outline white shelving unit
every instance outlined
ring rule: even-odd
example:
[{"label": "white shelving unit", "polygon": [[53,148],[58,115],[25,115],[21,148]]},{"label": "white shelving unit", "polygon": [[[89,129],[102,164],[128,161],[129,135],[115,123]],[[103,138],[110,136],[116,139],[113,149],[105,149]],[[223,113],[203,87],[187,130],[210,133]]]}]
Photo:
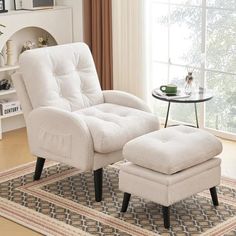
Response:
[{"label": "white shelving unit", "polygon": [[[2,120],[5,119],[12,117],[21,115],[23,114],[22,111],[17,112],[11,113],[7,115],[0,115],[0,141],[2,138],[3,129],[2,126]],[[12,66],[6,66],[0,67],[0,73],[4,73],[5,72],[10,73],[10,72],[14,73],[18,68],[19,70],[19,65],[16,65]],[[16,90],[13,88],[12,88],[8,90],[0,90],[0,99],[5,98],[8,94],[9,96],[13,95],[16,95]]]},{"label": "white shelving unit", "polygon": [[8,66],[0,67],[0,72],[13,71],[19,69],[19,65],[14,65],[16,66]]},{"label": "white shelving unit", "polygon": [[[2,116],[0,116],[0,120],[7,118],[9,118],[15,116],[21,115],[24,113],[21,111],[19,112],[17,112],[6,115]],[[1,137],[1,136],[0,135],[0,137]]]},{"label": "white shelving unit", "polygon": [[[40,11],[9,11],[9,12],[0,14],[0,23],[7,26],[1,29],[3,33],[0,37],[0,52],[5,47],[7,40],[11,39],[14,43],[15,52],[14,55],[14,61],[16,65],[0,67],[0,79],[7,78],[15,71],[19,69],[18,61],[18,57],[25,42],[31,41],[37,44],[38,38],[47,35],[49,36],[49,45],[64,44],[73,42],[73,18],[71,6],[75,7],[72,3],[67,6],[55,6],[54,8]],[[0,139],[2,139],[2,133],[24,127],[25,123],[24,118],[21,111],[14,113],[8,114],[0,117]],[[14,88],[7,90],[0,90],[0,99],[18,100],[16,92]],[[83,0],[72,0],[75,2]],[[77,27],[77,22],[74,26]],[[77,41],[78,37],[76,37]]]},{"label": "white shelving unit", "polygon": [[17,91],[13,88],[12,88],[8,90],[1,90],[0,93],[0,97],[6,95],[15,94],[16,92]]}]

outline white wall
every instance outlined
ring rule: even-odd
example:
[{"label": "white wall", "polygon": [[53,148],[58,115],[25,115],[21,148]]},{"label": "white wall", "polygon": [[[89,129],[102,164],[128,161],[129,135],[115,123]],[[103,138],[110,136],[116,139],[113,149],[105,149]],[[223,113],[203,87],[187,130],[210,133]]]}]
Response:
[{"label": "white wall", "polygon": [[58,5],[64,6],[68,6],[72,7],[73,11],[73,41],[76,42],[83,41],[83,0],[55,0],[55,4]]},{"label": "white wall", "polygon": [[8,10],[13,10],[14,8],[14,0],[6,0],[5,3],[7,11]]}]

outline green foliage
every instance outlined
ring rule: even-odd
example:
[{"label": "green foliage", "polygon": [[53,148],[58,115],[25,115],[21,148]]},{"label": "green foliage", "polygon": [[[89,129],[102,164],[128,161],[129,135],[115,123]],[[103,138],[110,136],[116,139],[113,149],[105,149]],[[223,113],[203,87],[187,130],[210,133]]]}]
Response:
[{"label": "green foliage", "polygon": [[[236,52],[236,10],[228,10],[208,8],[206,14],[207,14],[206,51],[206,69],[210,69],[225,72],[235,73],[231,75],[229,74],[210,72],[206,72],[206,77],[207,87],[213,90],[215,94],[214,99],[206,104],[206,126],[212,128],[230,132],[236,133]],[[182,59],[187,62],[193,62],[201,58],[196,59],[197,51],[199,50],[198,45],[201,44],[202,26],[199,22],[201,22],[202,12],[202,8],[192,7],[171,7],[170,25],[178,24],[180,26],[185,25],[191,32],[188,39],[193,43],[191,49],[184,55]],[[177,107],[179,108],[173,109],[173,118],[177,118],[181,120],[185,120],[189,122],[193,118],[189,115],[193,112],[190,108]],[[232,5],[236,9],[236,0],[229,0],[225,1],[221,0],[212,0],[207,4],[221,8],[232,9]],[[163,17],[157,21],[164,25],[168,23],[168,17]]]}]

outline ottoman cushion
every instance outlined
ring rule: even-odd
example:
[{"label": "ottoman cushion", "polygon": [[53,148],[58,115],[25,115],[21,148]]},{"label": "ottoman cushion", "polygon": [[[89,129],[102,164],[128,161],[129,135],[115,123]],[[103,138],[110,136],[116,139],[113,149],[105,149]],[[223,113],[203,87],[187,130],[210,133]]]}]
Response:
[{"label": "ottoman cushion", "polygon": [[164,129],[147,134],[132,140],[125,145],[123,149],[123,155],[125,159],[135,164],[155,171],[170,175],[201,163],[210,159],[221,153],[222,149],[222,144],[215,136],[203,130],[185,126],[177,126]]}]

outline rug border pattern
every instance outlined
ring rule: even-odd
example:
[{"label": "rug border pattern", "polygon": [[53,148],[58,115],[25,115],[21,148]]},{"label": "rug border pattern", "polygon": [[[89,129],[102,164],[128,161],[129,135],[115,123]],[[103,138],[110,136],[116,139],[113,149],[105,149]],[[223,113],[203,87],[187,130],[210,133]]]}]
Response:
[{"label": "rug border pattern", "polygon": [[[81,214],[105,224],[107,224],[117,229],[135,236],[157,236],[158,234],[141,228],[105,214],[79,204],[76,204],[72,201],[61,198],[40,189],[40,187],[46,184],[60,180],[60,179],[74,175],[81,172],[78,170],[69,170],[64,172],[63,177],[58,174],[53,175],[45,179],[38,181],[36,185],[31,183],[20,187],[23,191],[47,201],[53,202],[57,205],[64,207],[69,208],[77,213]],[[37,212],[5,199],[0,198],[0,215],[35,231],[50,236],[84,235],[87,236],[92,235],[81,230]],[[0,172],[0,183],[23,175],[33,173],[36,162],[32,162]],[[221,236],[235,229],[236,229],[236,216],[235,216],[200,235],[209,236]],[[222,183],[226,186],[235,188],[236,184],[236,180],[230,179],[222,176]],[[236,199],[231,198],[220,195],[219,200],[224,203],[236,206]],[[51,161],[46,161],[45,166],[47,168],[59,163]],[[199,194],[201,196],[209,198],[209,195],[206,191]],[[55,233],[55,223],[59,230]],[[28,217],[26,217],[26,211]],[[38,219],[40,214],[40,220]]]}]

